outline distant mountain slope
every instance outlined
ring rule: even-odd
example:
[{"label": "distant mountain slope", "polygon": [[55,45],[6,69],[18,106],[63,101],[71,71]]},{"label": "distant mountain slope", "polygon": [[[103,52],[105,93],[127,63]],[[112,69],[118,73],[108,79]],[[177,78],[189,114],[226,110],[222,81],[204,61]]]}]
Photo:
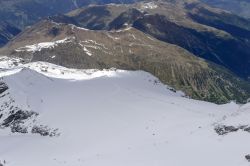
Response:
[{"label": "distant mountain slope", "polygon": [[248,18],[250,18],[250,1],[248,0],[201,0],[204,2],[210,5],[223,9],[230,11],[235,14]]},{"label": "distant mountain slope", "polygon": [[80,7],[91,4],[102,4],[115,2],[116,3],[131,3],[135,1],[133,0],[1,0],[0,3],[1,6],[0,11],[0,20],[5,21],[7,21],[13,25],[21,29],[25,28],[26,26],[34,24],[34,23],[43,18],[49,16],[61,13],[65,13],[77,8]]},{"label": "distant mountain slope", "polygon": [[[113,5],[91,6],[86,8],[78,9],[69,13],[66,17],[75,21],[77,26],[95,30],[108,30],[124,28],[131,26],[139,30],[151,35],[160,40],[177,45],[191,52],[197,56],[201,57],[228,68],[242,78],[248,79],[250,75],[250,21],[248,20],[218,9],[212,8],[204,4],[197,1],[173,1],[168,0],[164,1],[143,3],[138,3],[130,5]],[[51,19],[57,22],[58,21],[57,17],[51,18]],[[63,22],[62,18],[59,22]]]},{"label": "distant mountain slope", "polygon": [[84,69],[93,68],[102,69],[115,67],[116,68],[130,70],[142,70],[147,71],[160,78],[162,82],[184,92],[188,95],[194,98],[219,103],[224,103],[232,100],[236,100],[240,102],[246,101],[250,96],[250,85],[229,72],[224,68],[196,57],[192,54],[181,47],[163,42],[153,38],[134,28],[130,28],[114,31],[93,31],[77,27],[71,24],[60,24],[45,20],[24,31],[2,49],[1,48],[0,54],[13,56],[23,58],[26,62],[37,61],[44,61],[72,68],[77,68]]},{"label": "distant mountain slope", "polygon": [[15,27],[14,27],[9,24],[5,22],[0,22],[0,47],[4,45],[11,39],[19,33],[20,33],[20,30]]},{"label": "distant mountain slope", "polygon": [[[4,22],[8,24],[13,25],[12,26],[22,30],[31,25],[46,17],[51,16],[58,14],[63,14],[77,8],[88,5],[93,4],[119,3],[131,3],[135,1],[133,0],[1,0],[0,3],[1,8],[0,9],[0,18],[1,22]],[[7,31],[3,32],[2,31],[0,26],[0,47],[2,46],[9,41],[12,37],[16,35],[16,33],[14,34],[6,32]]]},{"label": "distant mountain slope", "polygon": [[[171,166],[250,166],[247,158],[250,147],[249,143],[250,137],[250,104],[238,105],[233,102],[225,105],[218,105],[201,101],[197,101],[181,97],[179,93],[172,92],[155,77],[148,73],[141,71],[107,70],[80,70],[70,69],[42,62],[38,62],[11,68],[7,67],[0,71],[2,78],[0,82],[10,88],[0,93],[0,139],[0,164],[6,166],[117,166]],[[56,135],[50,135],[51,131],[55,131]]]}]

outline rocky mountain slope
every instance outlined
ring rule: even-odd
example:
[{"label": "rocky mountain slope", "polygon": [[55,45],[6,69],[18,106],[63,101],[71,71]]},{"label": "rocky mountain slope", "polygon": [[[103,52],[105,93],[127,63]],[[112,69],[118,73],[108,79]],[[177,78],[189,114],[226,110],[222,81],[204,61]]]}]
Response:
[{"label": "rocky mountain slope", "polygon": [[[11,25],[17,29],[23,30],[28,26],[32,25],[40,20],[41,20],[49,16],[52,16],[58,14],[63,14],[72,10],[80,7],[85,6],[92,4],[96,4],[119,3],[131,3],[135,1],[133,0],[1,0],[0,3],[1,6],[0,11],[0,18],[1,22],[4,22]],[[11,35],[12,36],[8,35],[7,39],[6,36],[2,37],[1,35],[0,39],[0,47],[2,46],[16,35],[17,34],[11,34]],[[0,26],[0,31],[1,31],[1,27]]]},{"label": "rocky mountain slope", "polygon": [[[114,3],[119,4],[139,2],[144,0],[55,0],[51,1],[47,0],[35,0],[37,1],[29,0],[4,0],[0,2],[1,6],[0,13],[0,17],[2,21],[8,21],[17,27],[22,29],[28,25],[30,25],[34,23],[40,19],[45,17],[61,13],[65,13],[71,10],[91,4],[103,4]],[[218,7],[249,18],[249,2],[246,0],[222,0],[224,1],[218,0],[200,0],[203,2],[213,6]],[[187,2],[197,2],[197,0],[185,0]],[[168,0],[161,0],[164,1],[170,1]],[[149,2],[151,0],[145,0]]]},{"label": "rocky mountain slope", "polygon": [[234,13],[247,18],[250,18],[250,1],[246,0],[201,0],[204,2],[210,5],[223,9],[230,11]]},{"label": "rocky mountain slope", "polygon": [[1,1],[0,2],[1,7],[0,10],[0,20],[5,21],[6,21],[19,28],[22,29],[29,25],[31,25],[43,18],[49,16],[61,13],[65,13],[77,8],[91,4],[95,4],[116,3],[131,3],[135,1],[133,0],[34,0],[3,0]]},{"label": "rocky mountain slope", "polygon": [[0,22],[0,47],[4,46],[7,42],[19,33],[20,33],[20,30],[13,26],[12,26],[9,24],[5,22]]},{"label": "rocky mountain slope", "polygon": [[[7,1],[5,0],[0,2],[1,7],[0,12],[0,17],[1,21],[7,22],[19,29],[23,29],[28,26],[33,24],[42,19],[48,16],[51,16],[57,14],[62,14],[81,7],[91,4],[102,4],[115,3],[119,4],[128,3],[139,2],[142,0],[59,0],[52,0],[54,1],[46,0],[35,0],[37,1],[29,0],[9,0]],[[162,0],[165,2],[174,4],[178,3],[179,4],[183,3],[187,4],[194,3],[198,3],[198,0],[184,0],[178,1]],[[184,9],[178,8],[180,12],[182,14]],[[169,4],[169,10],[174,5]],[[230,2],[223,2],[221,3],[226,4]],[[177,11],[172,9],[171,11]],[[173,15],[168,13],[167,15]],[[245,4],[241,6],[246,6]],[[175,14],[177,13],[179,12],[175,12]],[[150,2],[149,0],[146,1]]]},{"label": "rocky mountain slope", "polygon": [[250,21],[224,11],[210,7],[197,1],[173,1],[167,0],[165,1],[161,1],[145,3],[145,2],[128,5],[111,5],[93,6],[76,10],[64,16],[58,16],[50,18],[56,22],[66,22],[63,20],[71,21],[72,24],[94,30],[108,30],[124,28],[128,26],[131,26],[160,40],[177,45],[191,52],[196,56],[204,58],[217,64],[222,65],[244,79],[248,79],[250,75],[250,50],[249,52],[250,44]]},{"label": "rocky mountain slope", "polygon": [[[223,105],[218,105],[201,101],[197,101],[181,97],[181,93],[175,93],[171,91],[156,78],[150,74],[142,71],[104,70],[80,70],[70,69],[42,62],[21,65],[19,60],[1,60],[1,79],[1,89],[5,89],[0,96],[0,126],[0,164],[6,166],[42,166],[46,165],[61,166],[77,166],[81,165],[96,166],[111,166],[115,165],[124,166],[150,166],[154,165],[161,166],[171,165],[180,166],[212,166],[219,166],[223,165],[230,166],[248,166],[249,146],[250,135],[249,130],[250,105],[238,105],[234,103]],[[52,129],[56,129],[56,135],[47,135]],[[12,103],[8,102],[11,97]],[[8,110],[13,107],[13,111]],[[5,122],[9,122],[7,127]]]},{"label": "rocky mountain slope", "polygon": [[94,31],[77,27],[71,24],[61,24],[53,22],[49,20],[45,20],[40,22],[34,26],[21,33],[16,39],[12,41],[0,50],[1,55],[7,55],[22,58],[25,62],[44,61],[72,68],[88,69],[93,68],[102,69],[115,67],[116,68],[130,70],[142,70],[147,71],[158,77],[164,83],[184,92],[189,96],[198,99],[206,100],[218,103],[223,103],[232,100],[236,100],[240,102],[246,101],[250,95],[250,85],[246,82],[240,79],[224,68],[196,57],[191,53],[180,47],[160,41],[132,27],[120,30],[110,31]]}]

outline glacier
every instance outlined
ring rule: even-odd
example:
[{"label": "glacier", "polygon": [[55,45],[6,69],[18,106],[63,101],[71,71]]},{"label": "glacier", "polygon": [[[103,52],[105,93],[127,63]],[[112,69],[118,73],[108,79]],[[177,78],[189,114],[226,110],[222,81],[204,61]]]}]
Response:
[{"label": "glacier", "polygon": [[[0,73],[1,81],[8,86],[7,90],[0,95],[0,101],[1,107],[10,98],[14,100],[13,105],[19,109],[36,112],[37,116],[25,119],[21,124],[27,127],[27,133],[12,132],[9,127],[0,127],[0,163],[5,166],[125,166],[202,166],[237,166],[249,166],[246,156],[250,153],[250,132],[239,130],[222,135],[217,134],[215,130],[217,125],[240,126],[250,126],[250,104],[240,105],[233,102],[221,105],[190,99],[181,92],[175,92],[171,88],[163,84],[155,77],[145,71],[127,71],[114,69],[100,70],[93,69],[87,70],[70,69],[44,62],[35,62],[22,65],[18,59],[0,63],[1,69]],[[53,129],[58,129],[58,136],[43,136],[39,134],[30,132],[32,126],[41,124]],[[3,117],[9,115],[11,104],[7,109],[1,108],[0,113],[5,113],[0,120],[0,125],[5,121]],[[14,65],[10,62],[17,62],[19,65]]]}]

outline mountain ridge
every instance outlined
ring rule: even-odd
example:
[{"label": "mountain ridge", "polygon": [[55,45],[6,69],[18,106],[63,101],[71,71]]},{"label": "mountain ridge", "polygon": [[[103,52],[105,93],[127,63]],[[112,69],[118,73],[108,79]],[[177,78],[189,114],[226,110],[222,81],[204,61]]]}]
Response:
[{"label": "mountain ridge", "polygon": [[[250,70],[249,66],[250,61],[249,58],[250,52],[248,51],[250,46],[249,40],[250,34],[250,21],[231,14],[222,10],[211,8],[206,5],[192,1],[188,3],[172,1],[159,1],[147,3],[143,2],[127,5],[102,5],[86,7],[69,13],[65,16],[76,21],[78,26],[94,30],[109,30],[123,28],[127,26],[131,26],[165,42],[177,45],[187,50],[200,57],[223,66],[232,71],[239,76],[245,79],[249,79]],[[154,8],[149,8],[150,4]],[[57,17],[51,18],[52,20]]]},{"label": "mountain ridge", "polygon": [[247,0],[222,0],[224,1],[216,0],[201,0],[204,2],[212,6],[227,10],[232,12],[233,13],[238,15],[249,19],[250,17],[249,6],[250,8],[250,2]]},{"label": "mountain ridge", "polygon": [[[184,49],[175,45],[166,43],[153,38],[134,28],[126,28],[122,30],[112,31],[96,31],[85,29],[69,24],[59,24],[45,19],[33,27],[20,34],[16,39],[1,49],[1,55],[9,55],[22,58],[27,62],[36,61],[45,61],[72,68],[93,68],[102,69],[115,67],[116,68],[130,70],[143,70],[155,75],[164,83],[169,85],[178,90],[182,90],[190,96],[194,98],[199,99],[222,103],[237,99],[237,101],[246,101],[249,97],[249,88],[247,83],[233,75],[225,69],[196,57],[192,54]],[[50,33],[56,31],[57,33]]]},{"label": "mountain ridge", "polygon": [[19,33],[22,31],[17,28],[5,22],[0,22],[0,47],[4,46],[6,43]]}]

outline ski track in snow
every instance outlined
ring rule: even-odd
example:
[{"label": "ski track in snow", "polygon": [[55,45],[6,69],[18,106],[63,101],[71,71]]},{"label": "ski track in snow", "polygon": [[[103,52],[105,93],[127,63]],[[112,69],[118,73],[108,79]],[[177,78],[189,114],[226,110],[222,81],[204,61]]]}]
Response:
[{"label": "ski track in snow", "polygon": [[[169,90],[167,86],[161,84],[158,79],[148,73],[141,71],[128,71],[112,69],[108,70],[82,70],[70,69],[43,62],[36,62],[22,65],[18,59],[2,58],[0,64],[2,80],[9,86],[8,94],[15,99],[16,103],[20,108],[31,109],[39,114],[37,122],[59,129],[61,135],[57,137],[44,137],[34,134],[20,134],[12,133],[7,129],[0,129],[0,161],[6,160],[5,166],[124,166],[212,166],[250,166],[244,156],[250,153],[250,132],[238,131],[221,136],[217,135],[214,129],[215,124],[235,125],[250,125],[250,104],[240,105],[233,103],[220,105],[184,98],[181,92],[175,93]],[[0,98],[1,105],[5,98]]]}]

